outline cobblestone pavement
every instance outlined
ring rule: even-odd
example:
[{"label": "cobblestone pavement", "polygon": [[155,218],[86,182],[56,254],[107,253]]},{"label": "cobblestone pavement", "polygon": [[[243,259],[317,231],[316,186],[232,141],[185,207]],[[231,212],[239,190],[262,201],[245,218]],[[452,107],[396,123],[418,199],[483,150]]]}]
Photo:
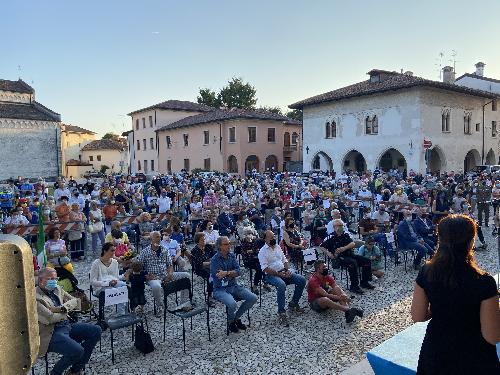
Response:
[{"label": "cobblestone pavement", "polygon": [[[333,311],[320,314],[309,310],[305,291],[300,303],[307,308],[303,314],[290,314],[290,327],[286,328],[277,324],[276,291],[262,293],[262,308],[257,303],[251,311],[251,327],[245,331],[227,336],[225,329],[225,308],[219,303],[210,312],[212,340],[208,341],[205,315],[193,318],[193,330],[186,324],[187,352],[182,351],[182,325],[180,319],[167,315],[167,341],[163,342],[163,320],[154,316],[152,310],[152,295],[147,294],[148,303],[146,309],[150,331],[156,348],[154,352],[144,356],[133,347],[130,328],[116,331],[115,340],[116,364],[111,363],[110,337],[109,330],[103,332],[101,353],[98,346],[91,357],[91,368],[87,369],[86,374],[140,374],[144,375],[165,374],[337,374],[361,360],[369,350],[412,324],[410,313],[411,295],[416,272],[410,269],[406,273],[402,264],[394,267],[389,261],[386,277],[375,282],[376,289],[355,298],[354,305],[364,308],[364,318],[346,326],[343,314]],[[493,274],[499,272],[498,262],[497,239],[491,235],[491,228],[485,228],[485,236],[489,246],[487,250],[475,253],[480,266]],[[88,290],[88,274],[92,258],[76,264],[75,268],[82,287]],[[195,302],[203,303],[203,281],[195,276]],[[44,374],[43,361],[39,360],[36,365],[36,374]],[[345,287],[346,280],[339,280],[340,275],[337,269],[335,274],[341,286]],[[242,278],[248,284],[248,271],[244,270]],[[291,285],[287,290],[287,299],[291,299],[292,289]],[[53,354],[49,356],[49,364],[59,357]]]}]

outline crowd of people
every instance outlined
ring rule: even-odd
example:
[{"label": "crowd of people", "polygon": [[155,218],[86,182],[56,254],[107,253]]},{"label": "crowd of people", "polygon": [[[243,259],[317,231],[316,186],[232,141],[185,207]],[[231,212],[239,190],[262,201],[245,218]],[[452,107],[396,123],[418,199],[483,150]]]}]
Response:
[{"label": "crowd of people", "polygon": [[[478,250],[488,250],[483,231],[490,227],[495,234],[499,225],[500,177],[491,175],[454,173],[420,175],[412,171],[376,171],[360,174],[353,173],[317,172],[305,174],[283,173],[252,173],[244,177],[217,173],[205,177],[183,173],[155,177],[150,181],[142,183],[132,176],[111,176],[103,180],[58,179],[52,187],[40,179],[34,183],[21,177],[5,186],[0,196],[4,232],[26,225],[74,223],[70,230],[60,231],[56,225],[50,227],[41,258],[36,234],[28,238],[33,245],[35,274],[38,278],[37,300],[46,350],[64,354],[51,373],[59,374],[69,367],[74,374],[80,373],[105,326],[104,289],[129,285],[130,305],[120,304],[117,312],[122,313],[129,308],[139,314],[144,314],[145,284],[151,288],[157,316],[165,309],[162,291],[167,282],[190,278],[189,268],[206,283],[207,305],[214,308],[217,300],[226,306],[229,331],[236,333],[247,328],[240,318],[256,303],[260,293],[275,289],[279,325],[289,326],[290,312],[304,313],[300,301],[305,288],[310,309],[319,312],[331,309],[343,311],[347,323],[363,316],[363,309],[352,304],[352,294],[362,294],[374,288],[373,282],[383,278],[387,261],[401,262],[400,250],[414,252],[413,269],[421,270],[423,258],[432,258],[438,246],[437,224],[451,214],[463,214],[476,224],[479,243],[473,246]],[[89,272],[92,291],[99,301],[99,327],[94,326],[91,339],[82,333],[84,323],[70,323],[64,318],[70,310],[81,311],[81,296],[74,270],[85,256],[94,258]],[[330,271],[339,267],[349,274],[349,286],[344,292]],[[248,288],[241,282],[240,261],[254,276]],[[181,293],[179,308],[188,311],[193,308],[187,289]],[[286,286],[294,284],[293,298],[286,304]]]}]

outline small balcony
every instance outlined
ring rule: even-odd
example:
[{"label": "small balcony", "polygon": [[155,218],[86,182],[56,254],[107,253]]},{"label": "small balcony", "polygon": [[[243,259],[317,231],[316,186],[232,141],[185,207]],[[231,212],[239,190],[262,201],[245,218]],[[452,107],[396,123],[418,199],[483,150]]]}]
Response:
[{"label": "small balcony", "polygon": [[289,145],[283,146],[283,152],[286,153],[290,153],[298,150],[298,145],[296,144],[294,145]]}]

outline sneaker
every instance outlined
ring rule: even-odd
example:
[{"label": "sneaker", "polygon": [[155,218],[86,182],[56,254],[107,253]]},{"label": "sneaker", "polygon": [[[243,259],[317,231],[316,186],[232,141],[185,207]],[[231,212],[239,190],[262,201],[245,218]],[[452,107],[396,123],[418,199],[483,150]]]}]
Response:
[{"label": "sneaker", "polygon": [[298,303],[291,301],[288,305],[289,309],[292,311],[299,313],[303,313],[305,310],[304,308],[300,307]]},{"label": "sneaker", "polygon": [[362,318],[364,313],[362,309],[355,307],[356,308],[351,308],[352,311],[353,309],[356,313],[356,315],[360,317],[361,318]]},{"label": "sneaker", "polygon": [[362,288],[369,289],[374,289],[375,287],[371,284],[368,282],[363,282],[365,283],[361,283],[360,285]]},{"label": "sneaker", "polygon": [[268,285],[270,284],[264,283],[263,282],[262,288],[266,290],[268,292],[270,292],[272,290],[270,286]]},{"label": "sneaker", "polygon": [[364,293],[363,290],[358,286],[354,286],[356,287],[351,287],[349,290],[354,293],[359,294],[360,294],[360,295]]},{"label": "sneaker", "polygon": [[214,308],[216,306],[216,302],[212,299],[214,298],[209,297],[207,303],[207,304],[210,308]]},{"label": "sneaker", "polygon": [[278,321],[279,325],[283,325],[285,327],[289,327],[289,321],[287,317],[286,313],[279,313]]},{"label": "sneaker", "polygon": [[238,327],[236,323],[236,322],[232,321],[234,322],[229,323],[229,331],[233,333],[238,333],[239,331]]},{"label": "sneaker", "polygon": [[247,326],[246,325],[242,323],[241,319],[239,319],[235,321],[236,325],[239,330],[246,330],[247,328]]},{"label": "sneaker", "polygon": [[345,312],[345,315],[346,323],[352,323],[354,320],[357,314],[357,313],[353,307]]}]

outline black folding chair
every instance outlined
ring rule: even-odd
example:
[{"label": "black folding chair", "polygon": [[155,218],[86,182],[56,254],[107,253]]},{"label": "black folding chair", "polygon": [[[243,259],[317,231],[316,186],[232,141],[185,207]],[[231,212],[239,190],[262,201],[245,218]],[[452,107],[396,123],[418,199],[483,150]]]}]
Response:
[{"label": "black folding chair", "polygon": [[[209,309],[207,305],[199,307],[193,307],[193,309],[188,311],[184,311],[178,308],[172,309],[167,309],[168,303],[168,296],[187,289],[189,293],[189,298],[192,306],[193,294],[191,288],[191,283],[189,278],[181,278],[183,279],[176,280],[163,284],[164,299],[163,326],[163,342],[166,338],[166,316],[167,312],[182,319],[183,333],[183,351],[186,352],[185,318],[186,319],[190,318],[191,329],[192,331],[193,324],[192,320],[193,316],[200,315],[206,312],[207,326],[209,342],[211,341],[210,332]],[[177,300],[175,305],[178,307]]]}]

